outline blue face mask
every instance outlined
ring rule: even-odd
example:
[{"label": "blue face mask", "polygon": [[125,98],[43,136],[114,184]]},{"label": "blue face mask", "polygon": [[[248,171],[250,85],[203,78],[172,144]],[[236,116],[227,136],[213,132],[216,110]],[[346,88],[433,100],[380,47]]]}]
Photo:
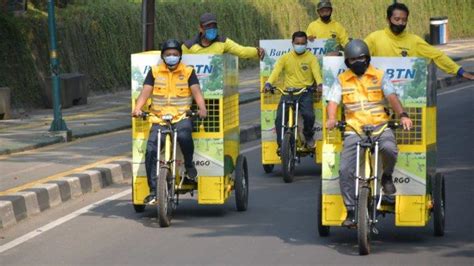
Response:
[{"label": "blue face mask", "polygon": [[167,65],[172,67],[173,66],[174,66],[179,63],[180,59],[180,57],[178,56],[166,56],[165,58],[164,56],[164,61],[166,64]]},{"label": "blue face mask", "polygon": [[297,54],[303,54],[306,50],[307,45],[293,45],[294,49]]},{"label": "blue face mask", "polygon": [[218,31],[217,28],[210,28],[205,30],[205,38],[210,41],[212,41],[216,39]]}]

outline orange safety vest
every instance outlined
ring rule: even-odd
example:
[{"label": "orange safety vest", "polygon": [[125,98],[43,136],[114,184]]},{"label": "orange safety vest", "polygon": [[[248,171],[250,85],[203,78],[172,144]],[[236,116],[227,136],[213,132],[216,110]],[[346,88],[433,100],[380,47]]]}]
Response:
[{"label": "orange safety vest", "polygon": [[360,129],[364,125],[372,125],[376,126],[384,123],[388,121],[389,117],[385,110],[386,103],[382,88],[383,71],[377,69],[369,65],[369,67],[362,77],[358,78],[351,70],[347,70],[338,76],[338,78],[342,88],[342,101],[344,108],[345,118],[346,122],[356,129]]},{"label": "orange safety vest", "polygon": [[174,71],[170,71],[164,63],[152,67],[152,72],[154,79],[154,84],[152,98],[151,112],[157,116],[150,116],[152,123],[162,124],[163,122],[160,116],[169,114],[173,115],[174,118],[172,122],[176,122],[184,115],[186,111],[190,109],[192,104],[192,93],[188,83],[189,78],[192,73],[193,69],[191,66],[187,66],[182,63],[181,62]]}]

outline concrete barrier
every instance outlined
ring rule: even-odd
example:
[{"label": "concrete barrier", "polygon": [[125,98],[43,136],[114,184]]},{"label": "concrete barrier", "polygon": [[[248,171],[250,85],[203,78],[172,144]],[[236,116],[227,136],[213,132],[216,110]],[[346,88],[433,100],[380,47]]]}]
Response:
[{"label": "concrete barrier", "polygon": [[10,88],[6,87],[0,87],[0,120],[5,119],[10,119],[11,117],[11,92]]},{"label": "concrete barrier", "polygon": [[[84,74],[76,73],[65,73],[60,75],[60,80],[61,100],[62,108],[68,108],[74,105],[80,105],[87,104],[87,99],[89,91],[86,83],[86,79]],[[45,100],[45,106],[52,109],[53,105],[52,90],[51,77],[47,78],[46,87],[44,92]]]}]

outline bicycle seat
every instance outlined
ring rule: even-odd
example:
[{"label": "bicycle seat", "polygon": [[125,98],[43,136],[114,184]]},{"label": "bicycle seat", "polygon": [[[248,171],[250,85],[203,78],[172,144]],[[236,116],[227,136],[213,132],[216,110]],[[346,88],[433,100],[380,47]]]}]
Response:
[{"label": "bicycle seat", "polygon": [[290,88],[286,88],[286,92],[291,93],[299,92],[301,90],[305,88],[296,88],[288,87]]},{"label": "bicycle seat", "polygon": [[162,120],[169,122],[170,122],[172,121],[174,116],[170,114],[166,114],[161,116]]},{"label": "bicycle seat", "polygon": [[371,135],[371,133],[375,130],[375,126],[371,125],[363,125],[362,128],[363,132],[367,135]]}]

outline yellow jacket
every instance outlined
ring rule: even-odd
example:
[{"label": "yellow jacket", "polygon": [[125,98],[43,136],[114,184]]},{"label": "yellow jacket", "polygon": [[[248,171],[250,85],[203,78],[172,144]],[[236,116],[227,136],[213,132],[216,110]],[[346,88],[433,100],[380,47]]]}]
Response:
[{"label": "yellow jacket", "polygon": [[365,40],[372,56],[401,57],[399,56],[408,57],[423,57],[434,61],[437,66],[445,72],[451,74],[456,75],[458,71],[461,67],[441,51],[428,44],[428,43],[416,35],[409,33],[405,31],[398,35],[393,34],[389,28],[384,28],[386,29],[373,32],[366,37]]},{"label": "yellow jacket", "polygon": [[299,55],[293,50],[285,54],[278,59],[270,76],[267,82],[271,84],[275,83],[279,77],[281,72],[284,71],[285,75],[285,88],[300,88],[312,86],[316,80],[317,85],[322,84],[322,81],[319,62],[316,57],[311,52],[307,51],[303,54]]},{"label": "yellow jacket", "polygon": [[389,118],[387,113],[385,111],[385,99],[382,87],[383,82],[384,72],[369,65],[369,67],[362,77],[358,78],[351,70],[347,70],[338,76],[338,80],[342,89],[342,102],[344,106],[345,118],[347,123],[359,131],[363,125],[379,125],[387,122]]},{"label": "yellow jacket", "polygon": [[152,67],[152,72],[154,79],[154,83],[152,95],[152,99],[151,112],[156,115],[150,117],[152,123],[160,124],[163,122],[160,116],[170,114],[174,116],[173,122],[176,122],[184,115],[186,111],[190,109],[192,104],[192,92],[188,84],[189,77],[192,75],[193,68],[182,63],[181,62],[174,71],[170,71],[164,63]]},{"label": "yellow jacket", "polygon": [[313,36],[319,39],[325,39],[336,38],[338,44],[344,47],[349,41],[348,33],[344,27],[338,22],[332,19],[328,24],[321,21],[321,19],[318,19],[310,23],[306,31],[307,36]]},{"label": "yellow jacket", "polygon": [[195,38],[185,41],[182,46],[183,54],[221,54],[228,53],[232,54],[241,58],[253,58],[258,59],[258,51],[256,47],[248,47],[242,46],[231,40],[230,38],[218,36],[217,38],[210,46],[206,47],[201,46],[200,41],[201,34],[198,34]]}]

